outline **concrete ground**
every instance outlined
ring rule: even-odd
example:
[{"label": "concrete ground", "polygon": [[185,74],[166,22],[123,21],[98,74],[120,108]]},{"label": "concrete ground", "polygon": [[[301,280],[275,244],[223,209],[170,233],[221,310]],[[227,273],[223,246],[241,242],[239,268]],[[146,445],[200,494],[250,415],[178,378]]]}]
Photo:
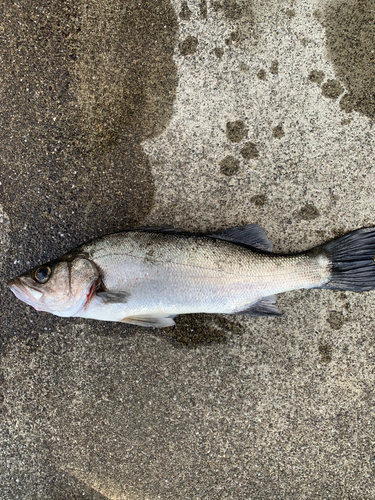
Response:
[{"label": "concrete ground", "polygon": [[375,0],[123,0],[0,1],[0,245],[1,268],[0,391],[0,498],[5,500],[124,499],[134,500],[175,499],[375,499],[375,391],[374,293],[297,291],[278,297],[282,318],[252,318],[198,315],[178,318],[177,326],[158,331],[124,325],[58,318],[31,310],[6,290],[6,280],[95,236],[138,225],[173,225],[187,230],[208,231],[254,222],[264,226],[277,252],[301,251],[356,228],[374,225]]}]

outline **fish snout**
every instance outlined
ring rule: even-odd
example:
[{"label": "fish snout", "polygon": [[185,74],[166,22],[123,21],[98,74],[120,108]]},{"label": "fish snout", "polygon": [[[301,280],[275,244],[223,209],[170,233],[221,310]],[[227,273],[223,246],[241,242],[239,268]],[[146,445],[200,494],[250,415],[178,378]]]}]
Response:
[{"label": "fish snout", "polygon": [[18,299],[26,303],[35,307],[35,303],[41,298],[43,294],[38,290],[27,286],[18,278],[13,278],[8,281],[7,285],[9,288]]},{"label": "fish snout", "polygon": [[14,279],[10,279],[7,283],[7,287],[17,296],[18,295],[16,294],[21,292],[21,287],[18,285],[20,285],[19,280],[18,278],[12,278]]}]

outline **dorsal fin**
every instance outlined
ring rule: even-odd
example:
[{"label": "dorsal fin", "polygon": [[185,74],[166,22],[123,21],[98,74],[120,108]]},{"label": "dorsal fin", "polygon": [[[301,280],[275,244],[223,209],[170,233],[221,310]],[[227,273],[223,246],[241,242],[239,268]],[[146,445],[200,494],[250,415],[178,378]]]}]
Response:
[{"label": "dorsal fin", "polygon": [[251,224],[246,226],[234,227],[229,229],[222,232],[214,233],[207,235],[213,238],[220,239],[253,247],[260,250],[270,252],[272,251],[272,244],[267,237],[265,229],[261,227],[256,224]]},{"label": "dorsal fin", "polygon": [[246,246],[250,246],[259,250],[268,252],[272,252],[272,244],[267,237],[265,229],[256,224],[249,224],[249,225],[233,227],[226,230],[208,234],[204,233],[188,232],[177,229],[172,226],[148,227],[148,226],[132,228],[128,227],[123,232],[139,231],[157,233],[165,233],[178,235],[184,237],[189,237],[194,236],[198,237],[207,236],[211,238],[219,239],[239,244]]}]

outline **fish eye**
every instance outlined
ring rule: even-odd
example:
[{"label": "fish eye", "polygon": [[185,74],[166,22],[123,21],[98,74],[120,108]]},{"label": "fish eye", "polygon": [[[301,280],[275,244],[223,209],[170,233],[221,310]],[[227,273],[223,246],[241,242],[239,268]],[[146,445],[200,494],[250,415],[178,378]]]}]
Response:
[{"label": "fish eye", "polygon": [[35,271],[34,276],[35,280],[39,283],[43,284],[47,282],[52,272],[51,268],[47,266],[41,266]]}]

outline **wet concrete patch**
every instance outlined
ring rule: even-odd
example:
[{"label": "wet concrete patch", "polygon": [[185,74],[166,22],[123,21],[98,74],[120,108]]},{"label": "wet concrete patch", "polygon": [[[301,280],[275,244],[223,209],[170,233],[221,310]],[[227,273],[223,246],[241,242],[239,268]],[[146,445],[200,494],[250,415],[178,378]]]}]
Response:
[{"label": "wet concrete patch", "polygon": [[274,75],[277,75],[279,70],[279,62],[277,60],[273,60],[270,67],[270,73]]},{"label": "wet concrete patch", "polygon": [[257,78],[260,80],[266,80],[267,78],[267,77],[266,73],[264,69],[260,69],[262,70],[259,70],[257,74]]},{"label": "wet concrete patch", "polygon": [[339,311],[330,311],[327,318],[327,321],[332,329],[337,330],[341,329],[345,322],[345,318],[343,314]]},{"label": "wet concrete patch", "polygon": [[321,362],[325,364],[327,364],[331,362],[332,360],[332,349],[330,345],[326,344],[320,344],[318,348],[321,358]]},{"label": "wet concrete patch", "polygon": [[279,139],[280,139],[285,136],[285,131],[284,133],[283,126],[280,124],[276,126],[272,129],[272,134],[274,138]]},{"label": "wet concrete patch", "polygon": [[254,36],[255,12],[253,2],[249,0],[217,0],[211,3],[211,8],[216,12],[222,15],[225,20],[234,24],[235,29],[226,40],[227,45],[230,45],[234,42],[242,42]]},{"label": "wet concrete patch", "polygon": [[240,163],[237,159],[230,155],[229,155],[224,158],[224,159],[220,161],[219,166],[220,164],[220,171],[223,175],[230,176],[234,175],[238,172],[240,167]]},{"label": "wet concrete patch", "polygon": [[231,122],[227,122],[226,127],[226,135],[229,141],[236,143],[239,142],[246,137],[247,137],[248,131],[244,122],[240,120],[236,120],[238,121]]},{"label": "wet concrete patch", "polygon": [[207,0],[200,0],[200,4],[199,5],[200,9],[200,13],[201,19],[207,19]]},{"label": "wet concrete patch", "polygon": [[193,315],[183,315],[175,319],[176,324],[175,326],[164,330],[167,336],[183,345],[190,346],[196,346],[201,344],[218,343],[222,343],[226,341],[228,333],[240,334],[241,330],[240,325],[234,321],[231,321],[222,316],[205,314],[195,314]]},{"label": "wet concrete patch", "polygon": [[259,207],[263,206],[266,202],[266,196],[263,194],[258,194],[251,197],[250,200],[254,205]]},{"label": "wet concrete patch", "polygon": [[235,0],[224,0],[212,2],[212,7],[217,11],[221,10],[224,14],[227,19],[233,21],[241,19],[244,15],[248,15],[249,11],[248,7],[247,2]]},{"label": "wet concrete patch", "polygon": [[186,21],[187,21],[191,18],[192,14],[191,10],[190,10],[186,1],[183,1],[181,5],[181,9],[179,15],[180,19]]},{"label": "wet concrete patch", "polygon": [[319,217],[320,213],[318,209],[312,204],[308,203],[301,208],[298,214],[299,217],[303,220],[313,220]]},{"label": "wet concrete patch", "polygon": [[254,159],[259,157],[259,152],[257,147],[255,143],[249,142],[244,145],[244,146],[240,151],[240,153],[245,160],[247,160]]},{"label": "wet concrete patch", "polygon": [[371,0],[347,0],[341,1],[335,0],[330,2],[324,10],[317,13],[317,17],[322,23],[326,31],[326,44],[329,57],[334,67],[337,76],[344,84],[348,91],[341,99],[341,107],[348,112],[355,110],[373,119],[375,118],[375,73],[373,61],[374,55],[373,51],[375,43],[375,2]]},{"label": "wet concrete patch", "polygon": [[291,19],[296,16],[296,13],[294,9],[286,9],[284,12],[287,18]]},{"label": "wet concrete patch", "polygon": [[324,72],[320,70],[315,69],[311,71],[308,77],[309,81],[316,83],[319,85],[323,82],[325,77]]},{"label": "wet concrete patch", "polygon": [[216,47],[218,48],[215,48],[213,52],[216,57],[220,59],[221,59],[224,54],[224,49],[220,47]]},{"label": "wet concrete patch", "polygon": [[322,90],[322,95],[327,98],[333,99],[337,99],[345,90],[341,84],[337,80],[331,79],[324,82],[321,88]]},{"label": "wet concrete patch", "polygon": [[340,123],[341,123],[341,125],[345,126],[350,124],[352,120],[351,118],[344,118],[346,119],[342,119]]},{"label": "wet concrete patch", "polygon": [[196,37],[192,36],[188,36],[185,40],[181,42],[179,46],[180,50],[180,53],[184,56],[192,55],[196,52],[198,45],[198,40]]},{"label": "wet concrete patch", "polygon": [[259,70],[257,74],[257,78],[259,78],[259,80],[267,80],[267,73],[263,70],[265,69],[260,69],[262,70]]},{"label": "wet concrete patch", "polygon": [[[0,105],[0,195],[5,211],[10,214],[10,249],[4,262],[3,283],[13,275],[38,263],[48,260],[93,237],[120,230],[130,225],[139,225],[154,205],[154,185],[150,163],[141,146],[141,141],[161,133],[172,116],[177,80],[173,54],[176,43],[177,25],[175,13],[169,1],[139,3],[134,0],[119,2],[93,0],[85,3],[54,1],[42,4],[25,0],[8,6],[0,38],[0,53],[2,60],[2,99]],[[12,316],[3,320],[4,339],[14,331],[25,332],[33,313],[25,306],[20,307],[7,291],[2,290],[1,301],[5,310],[12,310]],[[47,326],[61,320],[41,315]]]}]

